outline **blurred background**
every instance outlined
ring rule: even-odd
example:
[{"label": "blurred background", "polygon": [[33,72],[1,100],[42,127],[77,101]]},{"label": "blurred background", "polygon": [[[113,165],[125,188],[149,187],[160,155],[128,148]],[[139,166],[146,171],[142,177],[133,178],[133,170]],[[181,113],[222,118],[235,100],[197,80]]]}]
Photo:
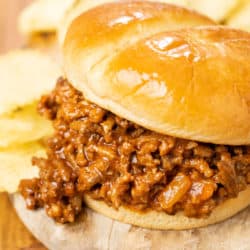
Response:
[{"label": "blurred background", "polygon": [[18,14],[22,8],[31,2],[33,1],[31,0],[0,0],[0,53],[2,53],[14,47],[14,48],[18,47],[22,44],[22,40],[20,35],[18,34],[17,29],[17,20]]},{"label": "blurred background", "polygon": [[[0,194],[0,250],[45,250],[45,248],[39,243],[33,237],[24,226],[15,213],[15,212],[11,205],[7,194]],[[18,15],[23,8],[33,0],[0,0],[0,53],[3,53],[13,48],[17,48],[23,45],[23,40],[17,30],[17,19]]]}]

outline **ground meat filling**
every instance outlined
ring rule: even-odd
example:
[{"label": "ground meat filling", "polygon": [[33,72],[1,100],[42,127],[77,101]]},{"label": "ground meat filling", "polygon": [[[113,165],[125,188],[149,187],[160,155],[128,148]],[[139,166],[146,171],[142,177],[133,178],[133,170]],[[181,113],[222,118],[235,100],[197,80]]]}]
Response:
[{"label": "ground meat filling", "polygon": [[66,79],[59,79],[55,90],[49,95],[42,98],[39,105],[39,112],[44,116],[53,121],[55,133],[47,142],[47,158],[34,158],[32,163],[40,168],[40,177],[30,180],[23,180],[20,184],[20,190],[26,201],[28,208],[33,209],[44,206],[48,215],[60,223],[73,222],[83,207],[83,194],[87,193],[95,199],[102,200],[114,208],[125,206],[131,209],[144,212],[151,209],[172,214],[182,210],[187,217],[203,217],[209,215],[216,206],[227,199],[234,197],[250,183],[250,146],[230,146],[207,144],[173,137],[156,133],[137,125],[85,100],[83,94],[72,87]]}]

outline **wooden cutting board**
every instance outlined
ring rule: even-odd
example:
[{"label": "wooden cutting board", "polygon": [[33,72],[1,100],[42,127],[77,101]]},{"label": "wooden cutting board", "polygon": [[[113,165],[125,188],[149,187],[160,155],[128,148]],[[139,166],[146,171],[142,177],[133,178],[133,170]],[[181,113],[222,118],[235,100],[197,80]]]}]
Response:
[{"label": "wooden cutting board", "polygon": [[28,211],[25,207],[24,201],[18,194],[11,199],[19,215],[32,232],[47,246],[52,250],[132,250],[136,249],[143,250],[250,250],[250,207],[246,209],[232,218],[220,223],[206,227],[192,230],[174,231],[162,231],[145,229],[122,223],[111,219],[86,208],[76,223],[64,225],[57,224],[51,219],[47,217],[43,209],[35,211]]},{"label": "wooden cutting board", "polygon": [[16,213],[8,198],[8,194],[0,194],[0,249],[3,250],[46,250],[46,248],[42,246],[42,244],[37,241],[25,227],[16,214]]},{"label": "wooden cutting board", "polygon": [[20,46],[23,42],[23,38],[21,35],[18,31],[17,26],[17,22],[20,11],[27,5],[33,1],[34,0],[0,0],[0,49],[0,53],[3,53],[11,49],[20,47]]}]

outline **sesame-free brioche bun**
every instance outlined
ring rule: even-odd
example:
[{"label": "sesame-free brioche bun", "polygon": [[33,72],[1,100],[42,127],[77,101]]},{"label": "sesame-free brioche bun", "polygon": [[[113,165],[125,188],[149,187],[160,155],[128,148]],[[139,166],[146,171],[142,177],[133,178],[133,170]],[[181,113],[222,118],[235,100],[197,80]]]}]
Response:
[{"label": "sesame-free brioche bun", "polygon": [[[212,21],[194,12],[178,7],[161,3],[143,2],[123,2],[106,4],[85,12],[73,21],[66,36],[64,44],[64,64],[67,78],[78,89],[83,92],[87,99],[120,116],[154,131],[182,138],[218,144],[241,145],[250,143],[250,56],[250,34],[239,30],[234,30],[226,27],[214,25]],[[191,27],[191,26],[204,25],[201,27]]]},{"label": "sesame-free brioche bun", "polygon": [[[224,19],[225,15],[230,7],[239,0],[225,0],[215,3],[210,0],[204,0],[200,4],[201,0],[195,2],[194,0],[191,1],[187,0],[157,0],[157,3],[158,2],[178,5],[183,7],[187,7],[191,9],[197,10],[202,13],[215,20],[220,21],[217,17],[218,15]],[[115,0],[117,1],[111,0],[81,0],[76,2],[72,6],[65,14],[61,20],[58,30],[57,29],[58,34],[58,38],[60,45],[62,45],[66,34],[69,27],[72,21],[78,16],[84,12],[99,5],[106,3],[115,2],[124,2],[127,0]],[[147,1],[155,2],[156,0],[146,0]],[[136,0],[139,1],[146,1],[144,0]],[[220,4],[220,6],[217,5]]]},{"label": "sesame-free brioche bun", "polygon": [[239,193],[238,197],[233,199],[229,199],[224,202],[215,208],[211,214],[206,218],[191,218],[186,216],[181,212],[174,215],[170,215],[164,212],[158,212],[153,210],[146,212],[137,212],[120,206],[117,210],[107,205],[105,202],[93,199],[87,195],[84,196],[84,200],[87,206],[95,211],[108,217],[125,223],[145,228],[163,230],[180,230],[196,228],[203,227],[223,221],[226,219],[231,217],[236,214],[250,205],[250,186],[247,189]]}]

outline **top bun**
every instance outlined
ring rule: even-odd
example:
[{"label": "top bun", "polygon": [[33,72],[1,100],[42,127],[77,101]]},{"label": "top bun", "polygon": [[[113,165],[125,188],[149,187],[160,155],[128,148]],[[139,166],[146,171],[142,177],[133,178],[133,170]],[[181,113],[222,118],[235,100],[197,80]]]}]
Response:
[{"label": "top bun", "polygon": [[[66,75],[70,82],[78,89],[82,91],[87,99],[116,114],[154,131],[182,138],[219,144],[237,145],[250,143],[250,34],[245,32],[215,25],[211,20],[194,12],[178,7],[165,4],[145,2],[123,2],[102,5],[83,14],[73,21],[68,31],[64,44],[64,54]],[[198,25],[211,25],[202,27],[191,27]]]}]

